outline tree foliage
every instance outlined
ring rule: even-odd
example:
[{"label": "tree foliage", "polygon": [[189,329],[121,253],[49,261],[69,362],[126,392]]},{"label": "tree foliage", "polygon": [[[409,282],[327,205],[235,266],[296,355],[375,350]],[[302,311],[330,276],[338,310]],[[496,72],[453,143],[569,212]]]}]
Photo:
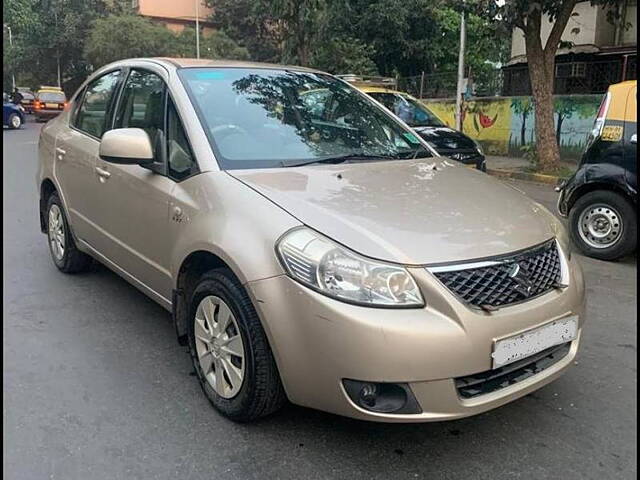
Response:
[{"label": "tree foliage", "polygon": [[168,29],[145,18],[132,15],[126,15],[118,16],[113,15],[96,20],[86,42],[85,51],[86,57],[95,68],[120,59],[150,56],[171,56],[176,48],[174,34]]},{"label": "tree foliage", "polygon": [[[223,32],[215,31],[204,35],[200,35],[200,54],[201,58],[209,58],[213,59],[220,58],[228,59],[245,60],[249,59],[249,54],[246,48],[240,46]],[[195,28],[188,27],[178,34],[173,42],[175,46],[171,54],[177,56],[187,58],[196,58],[196,44],[195,40],[196,32]]]},{"label": "tree foliage", "polygon": [[[107,0],[4,0],[3,5],[4,23],[12,29],[13,48],[4,54],[9,53],[8,65],[16,75],[17,80],[20,85],[36,87],[42,84],[56,84],[59,66],[62,85],[72,91],[92,69],[84,56],[84,41],[88,34],[93,20],[108,13]],[[119,4],[126,0],[108,0]]]},{"label": "tree foliage", "polygon": [[[459,38],[459,13],[450,7],[447,0],[248,0],[207,0],[207,4],[215,9],[211,20],[216,26],[246,48],[254,60],[307,64],[331,72],[372,73],[407,76],[438,71],[454,71],[457,67],[457,49]],[[479,16],[471,16],[469,23],[469,44],[468,63],[479,76],[493,67],[485,61],[502,62],[508,57],[508,34],[496,29],[494,23],[484,20]]]}]

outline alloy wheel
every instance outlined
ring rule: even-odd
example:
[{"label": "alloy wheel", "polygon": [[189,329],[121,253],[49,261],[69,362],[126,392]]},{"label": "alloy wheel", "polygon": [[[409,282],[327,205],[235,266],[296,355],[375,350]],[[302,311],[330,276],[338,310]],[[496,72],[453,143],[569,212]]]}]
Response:
[{"label": "alloy wheel", "polygon": [[202,299],[197,308],[194,322],[194,331],[196,350],[202,373],[209,384],[217,394],[224,398],[232,398],[239,392],[242,386],[245,374],[245,354],[244,346],[237,321],[229,306],[219,297],[211,295]]},{"label": "alloy wheel", "polygon": [[61,261],[63,259],[65,251],[65,240],[64,221],[62,217],[62,213],[58,205],[54,204],[50,207],[48,218],[48,235],[51,251],[54,257],[57,261]]}]

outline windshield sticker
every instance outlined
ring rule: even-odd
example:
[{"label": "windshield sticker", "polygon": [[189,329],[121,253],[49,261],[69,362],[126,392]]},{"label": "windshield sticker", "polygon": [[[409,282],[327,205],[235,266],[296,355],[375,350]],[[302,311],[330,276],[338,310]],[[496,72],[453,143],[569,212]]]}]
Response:
[{"label": "windshield sticker", "polygon": [[420,142],[419,140],[414,134],[410,133],[404,133],[403,137],[411,143],[415,144],[419,144]]}]

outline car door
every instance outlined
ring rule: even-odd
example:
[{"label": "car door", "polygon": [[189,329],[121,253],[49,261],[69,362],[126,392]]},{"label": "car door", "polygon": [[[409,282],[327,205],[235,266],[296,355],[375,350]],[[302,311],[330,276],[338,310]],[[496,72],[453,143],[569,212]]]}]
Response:
[{"label": "car door", "polygon": [[155,163],[150,167],[109,163],[99,158],[96,159],[97,180],[93,197],[95,204],[93,217],[104,233],[100,247],[100,252],[163,301],[170,302],[172,285],[169,260],[172,241],[168,231],[170,200],[175,181],[168,175],[166,131],[167,90],[161,67],[143,68],[131,68],[123,85],[115,115],[114,128],[140,128],[148,132],[154,151]]},{"label": "car door", "polygon": [[55,140],[54,175],[61,191],[69,221],[75,236],[91,245],[100,245],[101,231],[93,216],[96,178],[95,165],[101,137],[110,121],[109,112],[114,102],[117,89],[122,76],[122,71],[118,69],[100,76],[87,85],[77,98],[68,123],[61,128]]}]

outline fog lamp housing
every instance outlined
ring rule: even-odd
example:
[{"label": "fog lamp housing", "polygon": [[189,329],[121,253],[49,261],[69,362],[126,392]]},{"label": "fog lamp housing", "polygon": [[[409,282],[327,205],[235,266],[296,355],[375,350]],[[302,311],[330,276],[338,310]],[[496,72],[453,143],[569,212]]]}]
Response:
[{"label": "fog lamp housing", "polygon": [[343,385],[345,390],[351,401],[359,407],[365,410],[377,413],[408,414],[420,414],[422,411],[409,386],[405,383],[389,383],[357,381],[358,380],[343,379]]}]

